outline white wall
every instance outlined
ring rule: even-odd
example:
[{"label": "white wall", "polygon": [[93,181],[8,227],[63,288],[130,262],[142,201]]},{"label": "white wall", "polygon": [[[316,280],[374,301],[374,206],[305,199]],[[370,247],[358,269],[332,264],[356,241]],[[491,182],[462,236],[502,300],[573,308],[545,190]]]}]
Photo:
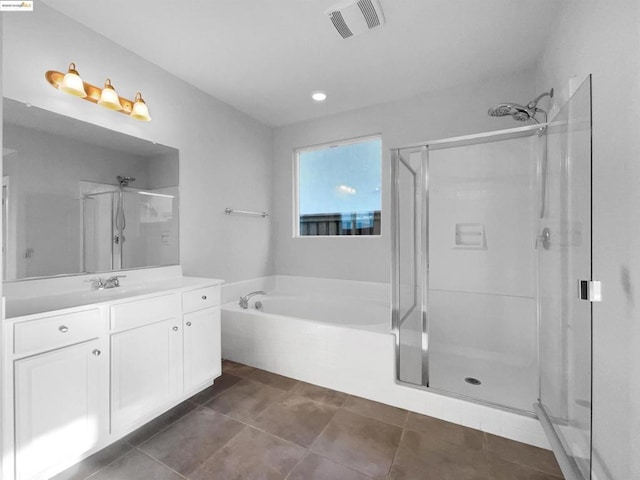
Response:
[{"label": "white wall", "polygon": [[640,478],[640,326],[638,306],[640,299],[640,137],[638,133],[638,114],[640,106],[640,4],[635,0],[618,0],[610,2],[590,0],[569,2],[549,38],[546,51],[540,62],[537,78],[538,88],[555,87],[558,94],[557,103],[568,96],[570,78],[577,84],[591,72],[593,78],[593,277],[603,282],[603,302],[593,305],[593,433],[594,469],[599,478],[626,480]]},{"label": "white wall", "polygon": [[[261,210],[268,209],[271,199],[271,129],[191,86],[40,2],[32,13],[4,14],[3,64],[4,68],[4,96],[142,138],[175,147],[180,150],[181,261],[186,274],[217,277],[232,281],[268,275],[273,271],[270,253],[270,221],[261,219],[244,219],[223,215],[224,207]],[[119,113],[107,111],[91,103],[73,98],[55,90],[45,81],[44,74],[47,70],[65,71],[70,62],[75,62],[84,81],[100,86],[108,76],[121,96],[132,99],[138,90],[142,92],[154,121],[149,123],[136,122]]]},{"label": "white wall", "polygon": [[[533,73],[527,71],[464,87],[456,87],[448,90],[292,125],[279,128],[274,131],[274,160],[273,194],[275,270],[278,274],[384,282],[388,282],[390,273],[390,178],[389,149],[410,143],[520,126],[510,118],[491,118],[486,113],[489,107],[508,101],[525,102],[539,94],[533,84]],[[382,133],[383,162],[382,169],[382,236],[377,238],[293,238],[293,177],[293,153],[296,148],[367,135]]]}]

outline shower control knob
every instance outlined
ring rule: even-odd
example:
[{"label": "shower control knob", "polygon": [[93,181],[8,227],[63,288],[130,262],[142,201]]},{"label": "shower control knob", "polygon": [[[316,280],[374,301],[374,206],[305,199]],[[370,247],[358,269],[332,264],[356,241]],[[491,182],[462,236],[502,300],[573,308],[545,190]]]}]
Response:
[{"label": "shower control knob", "polygon": [[67,326],[63,325],[62,325],[57,329],[62,333],[67,333],[69,329]]}]

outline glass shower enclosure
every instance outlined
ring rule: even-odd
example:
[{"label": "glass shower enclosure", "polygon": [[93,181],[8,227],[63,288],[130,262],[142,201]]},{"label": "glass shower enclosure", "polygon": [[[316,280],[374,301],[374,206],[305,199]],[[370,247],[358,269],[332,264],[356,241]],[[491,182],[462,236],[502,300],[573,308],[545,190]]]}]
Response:
[{"label": "glass shower enclosure", "polygon": [[590,79],[586,81],[550,123],[411,145],[392,150],[392,322],[396,339],[397,381],[539,417],[545,428],[567,478],[590,478],[591,352],[591,303],[582,299],[594,286],[591,277],[591,166]]}]

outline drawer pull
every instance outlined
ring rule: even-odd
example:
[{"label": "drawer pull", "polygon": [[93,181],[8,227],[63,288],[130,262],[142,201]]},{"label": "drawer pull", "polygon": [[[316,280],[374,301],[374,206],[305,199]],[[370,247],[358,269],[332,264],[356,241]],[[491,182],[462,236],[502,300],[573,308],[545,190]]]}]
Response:
[{"label": "drawer pull", "polygon": [[99,356],[101,355],[101,351],[98,349],[94,349],[92,352],[93,355],[95,356]]},{"label": "drawer pull", "polygon": [[174,331],[178,331],[178,327],[176,326],[175,326],[171,329]]},{"label": "drawer pull", "polygon": [[192,325],[192,321],[191,323],[190,321],[185,324],[189,327]]},{"label": "drawer pull", "polygon": [[207,296],[206,295],[202,295],[202,300],[206,300],[207,298]]},{"label": "drawer pull", "polygon": [[68,326],[62,325],[57,329],[62,333],[67,333],[69,330]]}]

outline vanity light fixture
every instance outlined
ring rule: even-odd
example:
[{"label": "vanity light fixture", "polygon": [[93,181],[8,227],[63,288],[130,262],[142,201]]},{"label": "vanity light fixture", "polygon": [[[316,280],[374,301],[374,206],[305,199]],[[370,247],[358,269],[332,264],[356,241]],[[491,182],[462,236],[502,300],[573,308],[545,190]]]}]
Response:
[{"label": "vanity light fixture", "polygon": [[135,98],[135,102],[132,109],[130,116],[135,119],[143,121],[149,121],[152,119],[149,115],[148,107],[144,101],[140,92],[137,92]]},{"label": "vanity light fixture", "polygon": [[45,72],[45,78],[53,87],[71,95],[79,97],[114,111],[118,111],[140,121],[150,121],[151,119],[149,112],[140,92],[137,92],[134,101],[118,96],[109,79],[106,80],[103,89],[83,81],[79,75],[74,63],[70,63],[67,74],[52,70]]},{"label": "vanity light fixture", "polygon": [[121,104],[118,96],[114,88],[111,83],[111,79],[106,79],[104,87],[101,94],[100,98],[97,103],[102,106],[108,109],[113,110],[119,111],[123,108]]}]

